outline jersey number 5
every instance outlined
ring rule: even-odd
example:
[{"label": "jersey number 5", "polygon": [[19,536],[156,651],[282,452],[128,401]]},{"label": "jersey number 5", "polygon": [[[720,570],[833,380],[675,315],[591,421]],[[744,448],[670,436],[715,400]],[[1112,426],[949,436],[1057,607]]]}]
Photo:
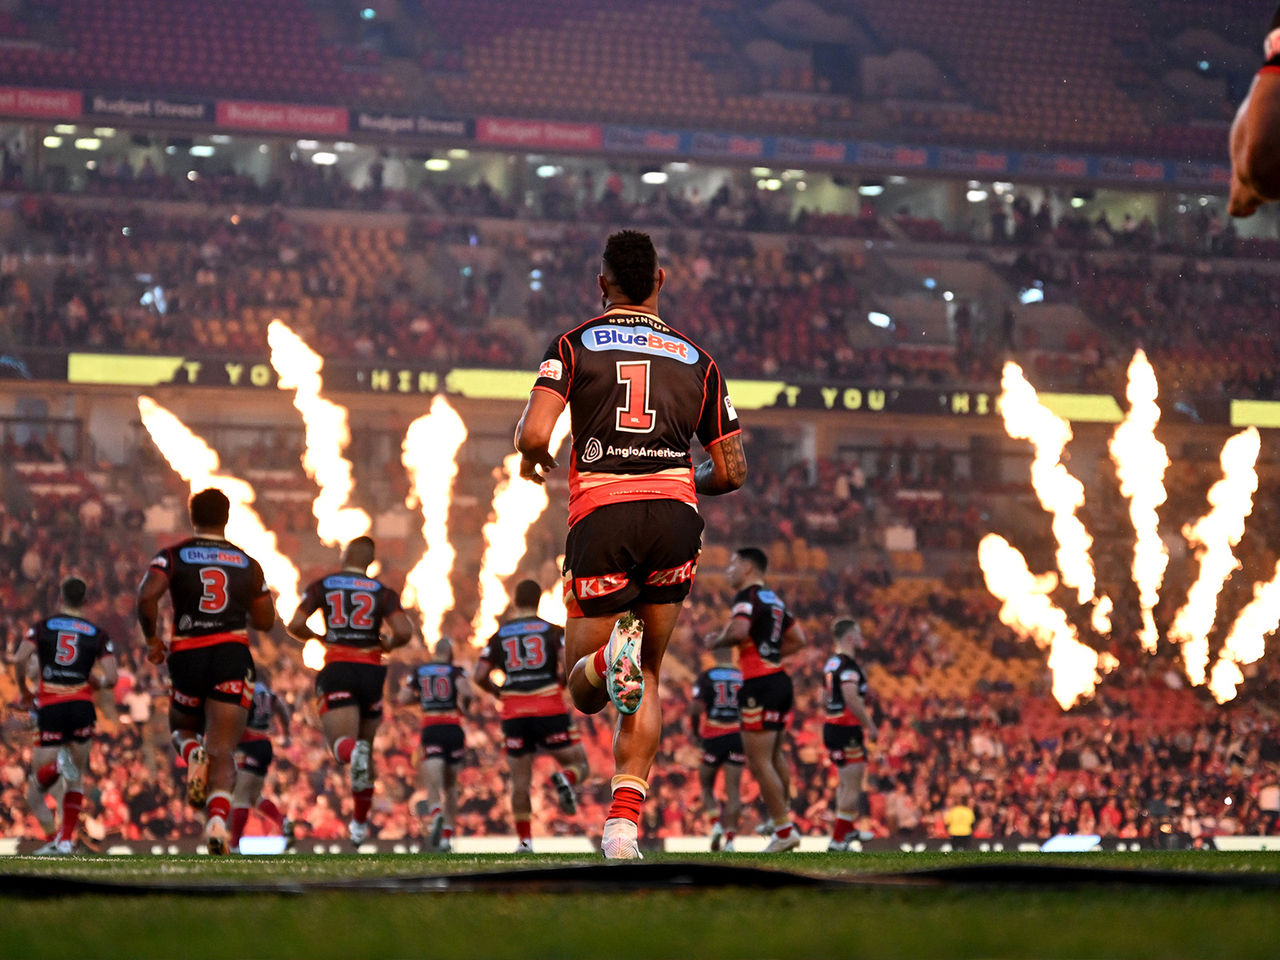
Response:
[{"label": "jersey number 5", "polygon": [[56,651],[54,659],[57,664],[64,666],[73,664],[77,657],[78,651],[77,634],[70,632],[58,632],[56,639]]},{"label": "jersey number 5", "polygon": [[649,433],[654,429],[655,413],[648,405],[650,400],[650,361],[644,361],[617,361],[616,366],[618,383],[626,387],[625,403],[616,409],[616,427],[619,431],[631,433]]}]

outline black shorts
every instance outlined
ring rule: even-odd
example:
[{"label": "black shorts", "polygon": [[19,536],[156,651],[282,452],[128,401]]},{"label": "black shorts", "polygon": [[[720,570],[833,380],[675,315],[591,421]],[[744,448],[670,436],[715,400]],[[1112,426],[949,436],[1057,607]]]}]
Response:
[{"label": "black shorts", "polygon": [[354,706],[358,708],[362,719],[383,717],[383,694],[387,671],[386,666],[352,662],[334,662],[322,668],[316,679],[316,693],[319,700],[319,712],[323,714],[331,709]]},{"label": "black shorts", "polygon": [[501,726],[506,754],[512,758],[535,753],[538,748],[553,751],[564,749],[578,743],[580,739],[568,713],[546,716],[516,717],[502,720]]},{"label": "black shorts", "polygon": [[739,692],[739,700],[742,712],[742,726],[744,731],[779,730],[785,729],[788,716],[793,708],[793,690],[791,678],[784,670],[744,680]]},{"label": "black shorts", "polygon": [[40,707],[36,710],[37,726],[37,746],[58,746],[68,743],[89,741],[93,736],[96,722],[96,709],[91,701],[71,700]]},{"label": "black shorts", "polygon": [[613,504],[596,509],[570,527],[566,542],[564,598],[570,616],[599,617],[626,611],[636,603],[679,604],[689,595],[696,569],[704,523],[694,506],[675,500],[646,500]]},{"label": "black shorts", "polygon": [[731,733],[703,739],[702,744],[702,764],[717,767],[727,763],[734,765],[743,765],[746,761],[741,735],[737,733]]},{"label": "black shorts", "polygon": [[465,751],[465,738],[461,725],[440,723],[426,726],[421,729],[420,739],[423,760],[442,757],[447,765],[460,764]]},{"label": "black shorts", "polygon": [[238,768],[261,777],[265,777],[275,756],[271,739],[258,739],[241,740],[237,748],[237,764]]},{"label": "black shorts", "polygon": [[256,672],[249,647],[243,643],[227,642],[193,649],[172,652],[167,660],[172,688],[171,695],[173,707],[188,713],[202,713],[205,699],[240,705],[247,710],[252,702]]},{"label": "black shorts", "polygon": [[866,755],[862,726],[827,724],[823,727],[823,742],[832,763],[837,767],[866,762]]}]

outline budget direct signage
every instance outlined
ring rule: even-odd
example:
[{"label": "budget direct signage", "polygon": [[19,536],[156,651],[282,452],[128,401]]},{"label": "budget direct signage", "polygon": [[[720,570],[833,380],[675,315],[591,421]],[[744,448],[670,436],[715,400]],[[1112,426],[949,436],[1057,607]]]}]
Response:
[{"label": "budget direct signage", "polygon": [[482,143],[544,149],[575,149],[598,150],[603,147],[603,128],[599,125],[564,122],[481,116],[476,121],[476,141]]},{"label": "budget direct signage", "polygon": [[188,122],[211,122],[215,114],[213,101],[166,97],[145,97],[98,93],[86,93],[84,97],[84,112],[89,115],[116,118],[168,120]]},{"label": "budget direct signage", "polygon": [[52,89],[17,87],[0,87],[0,115],[19,117],[59,119],[74,119],[82,115],[83,93],[78,90]]},{"label": "budget direct signage", "polygon": [[346,135],[349,131],[349,112],[346,108],[326,106],[246,101],[221,100],[216,102],[216,124],[221,127],[267,132],[325,135]]},{"label": "budget direct signage", "polygon": [[352,112],[350,119],[352,132],[376,133],[396,137],[442,137],[468,139],[474,137],[474,124],[468,119],[443,118],[420,114],[402,114],[359,110]]}]

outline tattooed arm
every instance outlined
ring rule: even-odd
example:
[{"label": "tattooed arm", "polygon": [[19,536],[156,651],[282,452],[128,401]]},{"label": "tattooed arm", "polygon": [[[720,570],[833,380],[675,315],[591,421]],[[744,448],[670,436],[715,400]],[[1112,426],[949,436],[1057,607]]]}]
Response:
[{"label": "tattooed arm", "polygon": [[699,494],[714,496],[732,492],[740,488],[745,481],[747,473],[746,461],[740,434],[735,434],[707,447],[708,460],[698,465],[695,471],[695,487]]}]

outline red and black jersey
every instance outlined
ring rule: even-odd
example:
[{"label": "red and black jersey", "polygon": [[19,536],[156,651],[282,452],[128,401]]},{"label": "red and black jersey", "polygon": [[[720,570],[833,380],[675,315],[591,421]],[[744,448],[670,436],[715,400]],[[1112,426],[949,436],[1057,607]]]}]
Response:
[{"label": "red and black jersey", "polygon": [[269,736],[271,721],[278,711],[287,711],[287,707],[268,685],[261,681],[256,681],[254,688],[244,735],[241,739],[267,739]]},{"label": "red and black jersey", "polygon": [[592,320],[557,338],[545,354],[534,389],[549,391],[571,406],[573,448],[569,474],[570,491],[569,524],[605,504],[652,499],[671,499],[696,504],[690,443],[695,434],[705,449],[739,432],[737,415],[716,362],[694,343],[653,315],[620,307]]},{"label": "red and black jersey", "polygon": [[743,680],[743,673],[733,666],[715,666],[701,673],[695,681],[692,693],[694,699],[700,700],[704,706],[704,719],[699,734],[703,739],[741,731],[741,710],[739,702],[739,693]]},{"label": "red and black jersey", "polygon": [[565,712],[560,663],[564,629],[539,617],[534,616],[514,619],[503,623],[481,651],[480,658],[506,675],[502,687],[502,714],[503,718],[558,715]]},{"label": "red and black jersey", "polygon": [[740,665],[744,679],[750,679],[781,671],[781,652],[783,635],[795,622],[784,603],[775,593],[757,583],[740,590],[734,599],[731,614],[735,618],[744,618],[749,621],[748,639],[740,645]]},{"label": "red and black jersey", "polygon": [[842,653],[829,657],[824,666],[824,697],[826,717],[826,723],[847,726],[861,726],[860,722],[848,709],[843,690],[843,683],[854,682],[857,686],[859,695],[865,698],[867,690],[867,681],[865,672],[855,659],[847,654]]},{"label": "red and black jersey", "polygon": [[41,621],[30,628],[26,638],[35,645],[40,674],[40,681],[36,696],[37,705],[42,707],[57,703],[75,700],[93,701],[93,693],[89,683],[90,674],[97,659],[113,655],[113,647],[107,633],[90,621],[64,613]]},{"label": "red and black jersey", "polygon": [[268,592],[261,566],[243,550],[225,540],[196,537],[163,549],[152,560],[150,566],[167,575],[174,616],[172,651],[179,651],[228,642],[248,644],[247,631],[250,607],[254,600]]},{"label": "red and black jersey", "polygon": [[449,663],[432,663],[419,665],[408,679],[408,686],[416,695],[424,715],[422,721],[424,726],[442,723],[457,723],[460,719],[458,699],[458,681],[464,672],[462,668]]},{"label": "red and black jersey", "polygon": [[313,581],[306,589],[299,609],[309,615],[317,609],[322,610],[325,621],[325,663],[344,662],[382,663],[385,655],[381,645],[381,630],[385,618],[402,609],[398,592],[375,579],[348,571],[341,571]]}]

